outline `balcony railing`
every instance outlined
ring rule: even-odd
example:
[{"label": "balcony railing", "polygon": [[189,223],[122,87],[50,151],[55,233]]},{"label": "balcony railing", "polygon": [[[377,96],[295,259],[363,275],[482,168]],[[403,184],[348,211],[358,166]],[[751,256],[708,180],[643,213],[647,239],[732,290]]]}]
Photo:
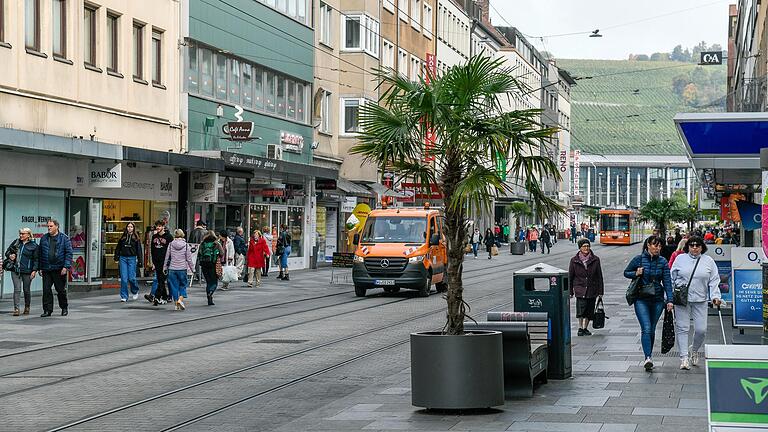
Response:
[{"label": "balcony railing", "polygon": [[765,76],[763,77],[744,79],[742,85],[737,90],[735,107],[737,112],[762,112],[766,111],[766,97],[768,93],[768,83]]}]

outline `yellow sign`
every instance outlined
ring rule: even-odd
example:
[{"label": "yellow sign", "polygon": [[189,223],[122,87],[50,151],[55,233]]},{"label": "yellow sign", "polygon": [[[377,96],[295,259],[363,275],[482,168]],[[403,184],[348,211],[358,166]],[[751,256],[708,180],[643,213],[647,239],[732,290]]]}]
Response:
[{"label": "yellow sign", "polygon": [[360,221],[357,226],[358,229],[362,229],[371,211],[370,206],[364,203],[360,203],[354,208],[353,213]]}]

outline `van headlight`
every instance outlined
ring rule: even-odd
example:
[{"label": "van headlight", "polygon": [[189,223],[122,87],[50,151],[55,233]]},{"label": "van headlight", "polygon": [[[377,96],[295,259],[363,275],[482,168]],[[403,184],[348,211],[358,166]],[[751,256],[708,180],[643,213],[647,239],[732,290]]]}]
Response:
[{"label": "van headlight", "polygon": [[418,263],[423,261],[424,259],[424,255],[420,255],[418,256],[410,257],[409,259],[409,263]]},{"label": "van headlight", "polygon": [[364,258],[362,256],[354,255],[353,261],[359,263],[364,263]]}]

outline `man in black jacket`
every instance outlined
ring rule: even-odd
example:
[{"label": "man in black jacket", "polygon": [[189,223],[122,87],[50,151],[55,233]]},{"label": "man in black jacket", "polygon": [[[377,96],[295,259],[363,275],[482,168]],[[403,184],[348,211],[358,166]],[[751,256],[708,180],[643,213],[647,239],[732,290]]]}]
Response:
[{"label": "man in black jacket", "polygon": [[167,275],[163,272],[164,260],[168,247],[174,238],[170,233],[166,231],[166,227],[161,220],[155,223],[155,232],[152,236],[151,241],[151,263],[155,270],[155,277],[152,288],[151,293],[144,296],[146,300],[152,303],[156,306],[159,304],[165,304],[169,298],[166,283]]}]

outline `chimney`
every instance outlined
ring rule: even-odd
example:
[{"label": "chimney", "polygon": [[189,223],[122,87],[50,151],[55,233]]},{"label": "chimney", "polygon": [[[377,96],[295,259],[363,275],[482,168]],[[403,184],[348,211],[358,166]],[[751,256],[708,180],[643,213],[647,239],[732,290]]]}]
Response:
[{"label": "chimney", "polygon": [[489,4],[490,0],[476,0],[477,5],[480,10],[480,20],[485,24],[491,25],[489,13],[490,6]]}]

